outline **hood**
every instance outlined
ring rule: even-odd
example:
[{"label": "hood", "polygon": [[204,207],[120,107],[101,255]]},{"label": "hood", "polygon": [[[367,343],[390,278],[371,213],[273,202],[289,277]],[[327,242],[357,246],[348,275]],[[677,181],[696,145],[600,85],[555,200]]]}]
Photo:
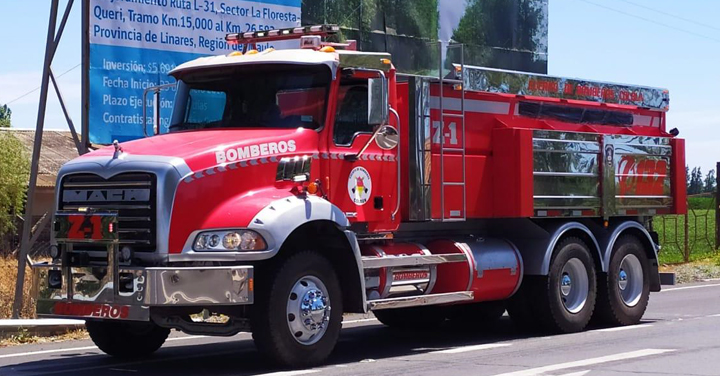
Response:
[{"label": "hood", "polygon": [[[312,154],[317,152],[317,131],[302,128],[292,129],[244,128],[246,129],[225,129],[192,131],[172,133],[120,143],[123,155],[176,157],[183,159],[190,169],[194,171],[225,163],[258,158],[288,155]],[[114,156],[114,146],[105,147],[84,155],[80,159],[102,156]]]}]

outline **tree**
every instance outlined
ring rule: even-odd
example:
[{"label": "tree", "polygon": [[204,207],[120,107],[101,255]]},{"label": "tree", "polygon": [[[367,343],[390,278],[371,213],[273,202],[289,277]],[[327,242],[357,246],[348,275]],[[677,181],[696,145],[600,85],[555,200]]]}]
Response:
[{"label": "tree", "polygon": [[694,195],[695,194],[699,194],[703,192],[703,176],[700,167],[695,167],[691,172],[690,177],[690,181],[688,189],[688,194]]},{"label": "tree", "polygon": [[30,164],[23,146],[20,141],[13,136],[11,132],[3,131],[0,134],[0,237],[3,237],[7,232],[15,230],[14,218],[22,212],[26,194],[29,175]]},{"label": "tree", "polygon": [[2,105],[4,106],[0,106],[0,128],[9,128],[11,125],[11,116],[12,112],[8,106],[6,105]]},{"label": "tree", "polygon": [[[544,26],[547,22],[544,10],[547,6],[547,2],[542,0],[467,0],[467,7],[458,27],[454,31],[452,39],[457,42],[465,44],[466,55],[465,60],[466,64],[478,65],[498,68],[540,72],[546,71],[546,61],[537,59],[536,53],[543,53],[545,48],[541,41],[541,36],[544,32]],[[456,63],[460,61],[457,52],[448,52],[448,61]]]},{"label": "tree", "polygon": [[707,193],[711,193],[715,192],[716,179],[715,174],[715,170],[710,170],[707,175],[705,179],[704,186],[704,192]]}]

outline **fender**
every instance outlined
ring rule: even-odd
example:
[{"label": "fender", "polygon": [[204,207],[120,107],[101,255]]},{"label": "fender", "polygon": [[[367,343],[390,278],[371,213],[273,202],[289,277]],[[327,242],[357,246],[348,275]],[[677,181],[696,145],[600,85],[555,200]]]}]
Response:
[{"label": "fender", "polygon": [[281,199],[275,200],[258,212],[246,228],[254,230],[263,235],[268,245],[268,258],[274,256],[280,249],[287,238],[295,229],[308,222],[319,220],[328,220],[336,223],[341,230],[345,230],[350,224],[348,219],[339,208],[325,199],[311,195],[304,197],[289,196]]},{"label": "fender", "polygon": [[658,268],[658,245],[654,243],[651,236],[645,227],[641,224],[635,221],[625,221],[610,227],[608,236],[599,237],[603,252],[602,261],[603,259],[603,272],[608,272],[610,261],[615,244],[620,236],[628,230],[633,229],[640,231],[644,235],[644,239],[638,239],[642,242],[649,245],[653,254],[648,254],[650,273],[650,291],[657,292],[661,290],[660,278]]},{"label": "fender", "polygon": [[255,216],[247,227],[260,233],[266,240],[268,244],[268,253],[271,257],[277,254],[287,239],[297,228],[309,222],[319,220],[328,220],[334,222],[344,234],[353,253],[358,273],[360,285],[360,295],[362,299],[362,310],[367,314],[367,301],[365,291],[365,281],[359,245],[355,233],[347,229],[350,224],[348,219],[342,210],[325,199],[315,196],[309,195],[303,198],[292,196],[274,201]]},{"label": "fender", "polygon": [[568,231],[579,230],[585,233],[593,241],[589,245],[591,253],[594,249],[600,261],[603,259],[599,249],[601,249],[592,231],[586,226],[579,222],[565,222],[563,223],[554,223],[543,226],[543,230],[547,232],[547,237],[539,238],[512,238],[510,239],[516,246],[520,252],[525,263],[525,274],[530,275],[548,275],[551,260],[553,252],[558,242]]},{"label": "fender", "polygon": [[636,221],[626,221],[612,227],[609,236],[600,239],[600,244],[603,250],[603,272],[607,272],[609,267],[610,260],[615,243],[622,233],[629,229],[636,229],[642,232],[646,238],[649,244],[653,245],[652,250],[654,258],[658,259],[657,250],[657,245],[653,242],[652,238],[646,228]]}]

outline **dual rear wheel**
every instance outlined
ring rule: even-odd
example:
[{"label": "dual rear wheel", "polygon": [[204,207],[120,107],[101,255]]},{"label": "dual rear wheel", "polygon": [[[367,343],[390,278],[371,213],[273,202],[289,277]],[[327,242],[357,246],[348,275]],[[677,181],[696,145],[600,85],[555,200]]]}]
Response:
[{"label": "dual rear wheel", "polygon": [[597,273],[595,263],[588,247],[581,239],[573,237],[566,238],[558,244],[551,260],[548,276],[527,276],[520,290],[508,303],[508,312],[514,323],[522,329],[531,330],[543,329],[554,333],[571,333],[583,330],[592,319],[602,324],[615,325],[630,325],[639,322],[647,306],[649,294],[649,273],[647,256],[641,243],[634,236],[626,235],[617,240],[610,262],[608,273]]}]

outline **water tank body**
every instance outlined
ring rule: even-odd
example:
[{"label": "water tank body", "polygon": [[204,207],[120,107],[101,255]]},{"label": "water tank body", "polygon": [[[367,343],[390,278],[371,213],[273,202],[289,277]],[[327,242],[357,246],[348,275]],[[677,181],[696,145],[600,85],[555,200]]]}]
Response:
[{"label": "water tank body", "polygon": [[366,269],[365,274],[367,296],[369,300],[384,298],[465,291],[473,291],[476,302],[508,299],[517,291],[522,280],[523,270],[522,258],[516,247],[507,240],[493,238],[467,238],[462,240],[440,239],[431,241],[424,245],[413,243],[394,243],[363,245],[361,249],[363,257],[392,258],[407,256],[463,254],[467,261],[442,263],[434,265],[420,265],[396,267],[385,267],[374,269]]}]

